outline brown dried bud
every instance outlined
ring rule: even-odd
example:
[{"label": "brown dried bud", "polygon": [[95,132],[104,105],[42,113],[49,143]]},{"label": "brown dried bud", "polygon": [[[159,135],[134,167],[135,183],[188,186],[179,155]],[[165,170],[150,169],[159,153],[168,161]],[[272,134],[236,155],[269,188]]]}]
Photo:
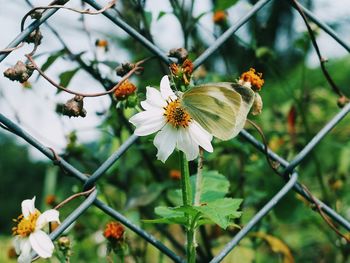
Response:
[{"label": "brown dried bud", "polygon": [[170,50],[168,55],[169,57],[173,57],[177,58],[180,63],[184,62],[188,57],[188,51],[184,48],[175,48]]},{"label": "brown dried bud", "polygon": [[21,61],[18,61],[15,65],[14,67],[9,68],[4,72],[4,76],[14,81],[18,81],[21,83],[23,83],[27,81],[32,74],[34,70],[34,67],[32,63],[25,64]]},{"label": "brown dried bud", "polygon": [[29,34],[25,40],[25,42],[30,43],[37,43],[37,45],[40,45],[41,43],[41,41],[43,37],[40,30],[38,29],[34,31]]},{"label": "brown dried bud", "polygon": [[42,11],[38,10],[36,10],[34,11],[30,14],[30,17],[33,19],[40,19],[42,16]]},{"label": "brown dried bud", "polygon": [[71,242],[69,237],[65,236],[61,236],[58,240],[58,245],[60,250],[65,250],[70,249]]},{"label": "brown dried bud", "polygon": [[77,117],[82,116],[80,117],[85,117],[87,113],[85,109],[83,107],[83,101],[84,97],[77,95],[75,97],[67,101],[63,106],[63,115],[65,115],[71,117]]},{"label": "brown dried bud", "polygon": [[343,108],[346,104],[350,102],[350,101],[347,97],[343,96],[342,96],[338,98],[337,103],[338,107]]},{"label": "brown dried bud", "polygon": [[119,76],[123,77],[125,75],[131,70],[135,67],[135,64],[128,62],[127,63],[123,63],[119,66],[116,69],[116,74]]},{"label": "brown dried bud", "polygon": [[263,106],[263,102],[261,96],[260,97],[259,93],[255,92],[255,96],[254,101],[252,107],[252,114],[255,115],[259,115],[262,111]]}]

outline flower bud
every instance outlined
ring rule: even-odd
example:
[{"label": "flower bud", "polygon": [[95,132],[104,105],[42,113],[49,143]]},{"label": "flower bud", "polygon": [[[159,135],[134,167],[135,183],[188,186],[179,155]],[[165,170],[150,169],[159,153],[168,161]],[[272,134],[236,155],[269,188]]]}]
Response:
[{"label": "flower bud", "polygon": [[8,78],[13,81],[20,81],[18,82],[23,83],[25,82],[29,79],[33,72],[35,68],[33,64],[31,63],[25,64],[21,61],[18,61],[13,67],[9,68],[4,71],[4,76]]},{"label": "flower bud", "polygon": [[188,57],[188,51],[184,48],[175,48],[170,50],[168,55],[169,57],[173,57],[177,58],[180,63],[184,62]]},{"label": "flower bud", "polygon": [[114,97],[118,100],[124,100],[134,93],[135,92],[137,88],[136,87],[133,83],[128,80],[125,80],[114,92]]},{"label": "flower bud", "polygon": [[262,111],[263,106],[263,102],[261,96],[256,92],[255,91],[255,96],[254,101],[252,107],[252,114],[255,115],[259,115]]},{"label": "flower bud", "polygon": [[41,41],[43,37],[40,30],[38,29],[34,31],[29,34],[25,40],[25,42],[30,43],[37,43],[39,46],[41,43]]},{"label": "flower bud", "polygon": [[85,117],[87,113],[86,111],[83,107],[83,101],[84,97],[77,95],[75,97],[67,101],[63,106],[63,115],[65,115],[71,117]]},{"label": "flower bud", "polygon": [[116,74],[119,76],[123,77],[125,75],[136,66],[132,63],[126,62],[128,63],[123,63],[119,66],[116,69]]}]

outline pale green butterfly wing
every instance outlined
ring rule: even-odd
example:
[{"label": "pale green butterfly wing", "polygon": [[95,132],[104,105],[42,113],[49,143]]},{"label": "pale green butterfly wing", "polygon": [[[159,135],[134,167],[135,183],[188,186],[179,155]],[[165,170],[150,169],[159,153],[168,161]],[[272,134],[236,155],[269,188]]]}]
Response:
[{"label": "pale green butterfly wing", "polygon": [[236,128],[236,122],[241,120],[237,119],[242,103],[242,96],[232,88],[231,83],[224,83],[211,83],[195,87],[185,92],[182,96],[181,102],[184,108],[188,111],[192,118],[198,122],[203,128],[216,137],[223,140],[227,140],[233,137],[232,134],[236,133],[235,126]]},{"label": "pale green butterfly wing", "polygon": [[243,128],[245,124],[247,117],[248,114],[254,102],[255,96],[255,92],[250,88],[237,84],[232,83],[232,88],[241,95],[242,99],[242,101],[239,112],[237,114],[236,119],[236,123],[235,128],[232,134],[230,135],[233,137],[237,136],[238,134]]}]

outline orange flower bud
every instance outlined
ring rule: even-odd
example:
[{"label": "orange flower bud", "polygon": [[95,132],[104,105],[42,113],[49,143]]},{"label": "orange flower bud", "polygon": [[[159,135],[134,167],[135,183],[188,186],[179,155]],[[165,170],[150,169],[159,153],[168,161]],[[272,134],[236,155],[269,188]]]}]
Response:
[{"label": "orange flower bud", "polygon": [[123,237],[125,230],[124,226],[121,223],[117,222],[111,222],[107,224],[103,234],[105,237],[106,238],[111,241],[119,241],[123,239]]},{"label": "orange flower bud", "polygon": [[136,90],[136,86],[128,80],[126,80],[115,90],[114,95],[117,100],[122,100],[126,99],[129,95],[133,94]]},{"label": "orange flower bud", "polygon": [[226,12],[222,10],[217,10],[219,11],[215,11],[213,15],[213,22],[217,24],[221,23],[225,21],[226,21],[227,16]]},{"label": "orange flower bud", "polygon": [[173,180],[180,180],[181,176],[181,172],[179,170],[173,169],[174,170],[170,170],[169,175],[169,177]]},{"label": "orange flower bud", "polygon": [[249,71],[243,73],[240,78],[239,80],[239,84],[244,85],[250,85],[253,90],[256,91],[260,91],[264,83],[264,81],[262,77],[262,73],[256,73],[256,71],[254,68],[250,68]]}]

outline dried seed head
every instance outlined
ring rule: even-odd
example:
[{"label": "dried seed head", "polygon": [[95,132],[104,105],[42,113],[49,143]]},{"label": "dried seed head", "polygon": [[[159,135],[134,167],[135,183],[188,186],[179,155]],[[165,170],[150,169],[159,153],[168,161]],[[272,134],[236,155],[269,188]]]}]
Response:
[{"label": "dried seed head", "polygon": [[30,17],[33,19],[40,19],[42,16],[42,11],[38,10],[36,10],[34,11],[30,14]]},{"label": "dried seed head", "polygon": [[116,68],[116,74],[119,76],[123,77],[125,75],[131,70],[135,67],[135,64],[128,62],[127,63],[123,63]]},{"label": "dried seed head", "polygon": [[34,66],[31,63],[25,64],[21,61],[18,61],[15,65],[14,67],[8,68],[8,69],[4,71],[4,76],[14,81],[18,81],[21,83],[23,83],[27,81],[32,74],[34,70]]},{"label": "dried seed head", "polygon": [[37,45],[40,45],[41,43],[41,41],[43,37],[40,30],[38,29],[34,31],[29,34],[25,40],[25,42],[30,43],[37,43]]},{"label": "dried seed head", "polygon": [[174,57],[178,59],[178,62],[182,63],[183,62],[188,58],[188,51],[184,48],[175,48],[170,50],[168,56],[170,57]]},{"label": "dried seed head", "polygon": [[260,97],[259,93],[255,92],[255,96],[252,108],[252,114],[255,115],[259,115],[262,111],[263,106],[263,102],[261,96]]},{"label": "dried seed head", "polygon": [[60,250],[65,250],[70,249],[71,242],[69,237],[65,236],[61,236],[58,240],[58,243],[57,241]]},{"label": "dried seed head", "polygon": [[84,97],[77,95],[75,97],[67,101],[63,106],[62,112],[64,116],[65,115],[71,117],[85,117],[87,113],[85,109],[83,107],[83,101]]},{"label": "dried seed head", "polygon": [[346,104],[350,102],[349,98],[348,98],[344,96],[340,97],[339,97],[337,101],[338,107],[343,108]]}]

